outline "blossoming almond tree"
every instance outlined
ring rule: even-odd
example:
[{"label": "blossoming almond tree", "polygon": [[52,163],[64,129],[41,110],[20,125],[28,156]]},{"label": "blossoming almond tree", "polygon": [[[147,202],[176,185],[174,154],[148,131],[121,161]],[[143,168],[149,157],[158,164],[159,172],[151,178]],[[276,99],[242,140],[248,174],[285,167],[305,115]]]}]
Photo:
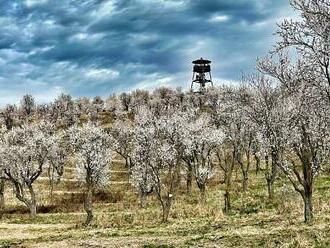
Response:
[{"label": "blossoming almond tree", "polygon": [[114,145],[113,148],[115,152],[125,159],[125,164],[127,168],[131,168],[133,165],[131,157],[132,149],[133,126],[133,124],[128,120],[117,119],[113,124],[110,129],[110,133],[114,141]]},{"label": "blossoming almond tree", "polygon": [[24,95],[21,100],[20,107],[21,117],[24,118],[28,117],[28,116],[32,115],[33,111],[34,111],[36,106],[35,105],[35,101],[32,95],[26,94],[28,95]]},{"label": "blossoming almond tree", "polygon": [[237,98],[237,88],[223,85],[223,86],[214,89],[212,93],[207,91],[204,96],[206,102],[210,109],[210,115],[212,123],[217,129],[221,130],[222,141],[218,145],[215,151],[219,166],[223,174],[225,186],[224,201],[224,212],[229,212],[231,205],[231,195],[232,173],[237,162],[237,155],[240,148],[240,127],[242,123],[240,119],[242,113],[238,113],[239,109],[239,102]]},{"label": "blossoming almond tree", "polygon": [[[75,104],[70,95],[60,94],[62,95],[58,96],[49,108],[49,114],[48,118],[51,122],[56,124],[58,126],[63,128],[67,128],[71,126],[78,121],[77,118],[77,114],[75,108]],[[81,109],[78,113],[79,114],[83,113]]]},{"label": "blossoming almond tree", "polygon": [[249,122],[247,117],[242,107],[242,102],[246,101],[247,95],[247,91],[244,85],[237,87],[225,87],[221,93],[222,104],[220,108],[218,117],[220,122],[220,126],[225,134],[225,139],[227,144],[232,152],[233,157],[235,160],[234,164],[237,163],[241,169],[242,175],[242,186],[243,192],[246,192],[248,184],[250,166],[251,162],[252,145],[254,141],[254,128],[251,122]]},{"label": "blossoming almond tree", "polygon": [[91,123],[87,123],[80,127],[76,125],[68,130],[71,144],[76,156],[75,165],[76,163],[76,173],[77,179],[85,184],[85,195],[84,208],[87,214],[85,225],[90,225],[93,219],[93,215],[92,198],[95,188],[100,187],[104,187],[107,183],[109,179],[112,151],[108,134],[100,128]]},{"label": "blossoming almond tree", "polygon": [[21,201],[29,208],[31,217],[35,217],[37,209],[37,201],[35,191],[33,187],[33,184],[43,171],[45,166],[50,159],[57,159],[57,157],[51,158],[50,153],[56,141],[55,135],[51,135],[47,130],[52,130],[52,126],[47,123],[38,123],[34,124],[25,124],[21,127],[14,128],[4,135],[0,150],[2,175],[4,179],[8,180],[13,186],[16,197]]},{"label": "blossoming almond tree", "polygon": [[[168,113],[156,119],[148,108],[141,108],[138,112],[136,118],[136,124],[140,129],[136,131],[135,144],[133,152],[138,172],[132,179],[136,182],[145,182],[145,179],[151,184],[156,195],[162,207],[162,221],[165,222],[168,220],[170,210],[180,182],[180,176],[181,164],[184,151],[184,139],[186,139],[188,133],[186,128],[187,118],[184,112]],[[145,172],[148,173],[148,178],[141,178]]]},{"label": "blossoming almond tree", "polygon": [[[302,70],[301,77],[312,79],[308,87],[312,87],[316,91],[320,98],[330,104],[330,31],[330,5],[328,0],[291,0],[291,6],[299,13],[301,18],[297,21],[293,20],[284,20],[279,26],[277,33],[280,39],[277,43],[275,49],[277,53],[285,52],[290,49],[297,53],[299,58],[305,60],[300,65]],[[281,82],[290,87],[292,81],[288,80]]]},{"label": "blossoming almond tree", "polygon": [[[329,146],[330,124],[329,118],[330,82],[329,71],[330,59],[329,20],[330,6],[327,1],[319,0],[312,1],[302,0],[292,0],[291,3],[294,9],[300,13],[301,19],[297,21],[284,20],[279,26],[278,34],[280,39],[275,48],[275,53],[278,57],[278,61],[268,58],[258,62],[258,67],[260,71],[276,80],[281,87],[282,93],[287,99],[289,103],[287,107],[288,111],[284,121],[286,125],[282,128],[286,131],[287,140],[280,166],[291,182],[296,191],[301,195],[304,201],[304,216],[306,222],[311,222],[313,218],[313,207],[312,200],[314,180],[329,157]],[[295,60],[291,61],[288,55],[294,52]]]},{"label": "blossoming almond tree", "polygon": [[183,141],[186,141],[185,146],[185,152],[187,156],[191,155],[191,165],[193,169],[193,173],[200,191],[200,199],[202,204],[204,204],[206,200],[205,192],[206,190],[206,185],[209,180],[214,174],[214,163],[215,153],[217,146],[221,145],[224,136],[221,130],[217,129],[211,125],[211,121],[207,114],[203,114],[195,120],[190,121],[187,125],[189,132],[189,138]]},{"label": "blossoming almond tree", "polygon": [[146,199],[147,195],[153,191],[155,186],[159,182],[154,178],[157,178],[159,173],[157,161],[158,156],[157,151],[159,145],[156,126],[156,120],[155,116],[149,109],[145,108],[139,109],[135,118],[135,126],[132,133],[132,159],[134,166],[132,169],[130,181],[137,190],[139,194],[140,200],[140,207],[145,207],[146,203]]},{"label": "blossoming almond tree", "polygon": [[231,146],[229,142],[229,145],[226,139],[225,140],[222,146],[218,146],[218,148],[216,152],[216,155],[218,159],[219,166],[223,173],[225,186],[224,201],[224,207],[223,209],[224,213],[228,213],[231,209],[231,193],[232,177],[232,173],[234,169],[235,163],[235,150],[231,150]]},{"label": "blossoming almond tree", "polygon": [[310,223],[313,219],[313,205],[312,200],[315,177],[322,171],[323,166],[327,165],[330,155],[330,117],[329,119],[330,106],[321,104],[311,95],[307,96],[304,91],[299,94],[289,96],[292,106],[288,108],[291,110],[288,117],[289,123],[287,133],[288,138],[286,147],[281,166],[284,172],[291,182],[296,191],[302,196],[304,203],[304,216],[305,222]]},{"label": "blossoming almond tree", "polygon": [[251,90],[249,91],[250,95],[248,102],[243,103],[242,108],[244,109],[248,119],[255,125],[256,137],[258,145],[258,153],[262,154],[265,161],[265,176],[267,184],[268,196],[271,201],[274,197],[274,184],[279,168],[279,163],[283,153],[284,145],[286,141],[286,137],[283,128],[286,124],[285,121],[287,102],[283,97],[280,88],[271,79],[264,76],[256,74],[247,78]]},{"label": "blossoming almond tree", "polygon": [[68,159],[69,149],[70,149],[67,143],[67,136],[65,131],[57,131],[55,138],[54,136],[55,141],[53,144],[52,148],[49,152],[48,156],[49,160],[48,165],[48,175],[50,187],[50,198],[51,196],[52,198],[53,194],[54,182],[55,184],[59,183],[64,171],[64,167]]},{"label": "blossoming almond tree", "polygon": [[160,172],[155,178],[157,183],[155,185],[155,191],[162,206],[163,210],[163,221],[165,222],[168,220],[169,212],[175,198],[180,182],[181,177],[182,161],[184,154],[186,140],[190,138],[187,126],[189,118],[189,113],[174,110],[173,114],[170,110],[166,115],[162,116],[156,120],[156,130],[158,138],[156,145],[156,156],[157,166],[154,171]]},{"label": "blossoming almond tree", "polygon": [[[323,165],[328,158],[330,149],[329,145],[330,127],[329,115],[330,109],[330,105],[325,98],[321,95],[318,87],[314,87],[314,77],[308,77],[307,68],[301,65],[306,62],[306,58],[300,57],[296,64],[287,60],[281,61],[278,63],[266,60],[260,63],[261,68],[264,73],[278,81],[281,86],[281,92],[283,100],[287,103],[282,108],[281,131],[277,134],[283,133],[276,140],[282,139],[283,144],[283,154],[279,160],[279,165],[282,170],[289,179],[295,189],[302,197],[304,201],[304,214],[305,222],[311,222],[313,218],[313,207],[312,200],[314,180],[321,170]],[[274,141],[270,141],[270,146],[275,145]]]},{"label": "blossoming almond tree", "polygon": [[152,165],[154,153],[154,146],[155,130],[154,126],[146,127],[137,126],[134,130],[133,143],[133,147],[132,160],[134,161],[134,165],[132,168],[130,181],[137,190],[139,194],[140,200],[140,207],[143,208],[146,206],[146,199],[148,194],[152,192],[154,183],[152,179]]}]

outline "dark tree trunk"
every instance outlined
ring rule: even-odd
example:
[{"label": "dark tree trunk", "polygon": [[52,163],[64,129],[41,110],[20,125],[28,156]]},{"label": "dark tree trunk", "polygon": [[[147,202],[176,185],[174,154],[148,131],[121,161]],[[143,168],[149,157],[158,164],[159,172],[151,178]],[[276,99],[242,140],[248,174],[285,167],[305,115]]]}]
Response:
[{"label": "dark tree trunk", "polygon": [[269,157],[267,156],[265,157],[266,167],[266,177],[268,196],[269,200],[273,200],[274,198],[274,184],[277,174],[277,157],[275,153],[273,151],[272,154],[271,168],[269,168]]},{"label": "dark tree trunk", "polygon": [[225,179],[224,177],[225,182],[225,186],[224,203],[224,212],[227,213],[231,210],[231,183],[232,175],[235,163],[235,150],[234,150],[232,155],[231,162],[229,159],[225,159],[225,170],[224,168],[225,175]]},{"label": "dark tree trunk", "polygon": [[304,203],[304,218],[305,222],[309,224],[310,223],[313,221],[313,209],[312,198],[312,194],[308,194],[303,197]]},{"label": "dark tree trunk", "polygon": [[266,178],[267,183],[267,187],[268,195],[269,200],[273,200],[274,198],[274,186],[273,188],[274,181],[270,180],[271,179]]},{"label": "dark tree trunk", "polygon": [[165,201],[163,205],[162,204],[163,213],[162,218],[162,222],[164,223],[168,221],[170,209],[171,207],[172,201],[171,197],[168,197]]},{"label": "dark tree trunk", "polygon": [[3,215],[5,202],[4,193],[5,181],[4,179],[0,179],[0,219],[1,219]]},{"label": "dark tree trunk", "polygon": [[29,207],[30,213],[31,218],[35,218],[37,213],[37,209],[35,204],[31,204]]},{"label": "dark tree trunk", "polygon": [[36,197],[33,188],[32,184],[27,185],[29,191],[30,197],[30,199],[26,197],[25,196],[24,189],[22,185],[22,184],[19,183],[11,178],[12,179],[10,179],[14,186],[15,192],[17,199],[24,203],[27,207],[29,209],[31,218],[37,217],[36,216],[37,209],[36,206]]},{"label": "dark tree trunk", "polygon": [[93,219],[93,214],[92,201],[92,197],[93,193],[92,186],[88,185],[87,188],[85,195],[84,208],[87,214],[87,216],[86,220],[84,224],[86,226],[90,225]]},{"label": "dark tree trunk", "polygon": [[53,166],[49,166],[48,171],[49,180],[50,186],[50,201],[53,202],[53,198],[54,184],[54,176],[55,170]]},{"label": "dark tree trunk", "polygon": [[313,187],[313,178],[312,165],[310,156],[308,152],[304,152],[301,160],[303,165],[303,184],[304,190],[302,191],[302,195],[304,202],[304,218],[305,222],[309,224],[313,221],[313,207],[312,203]]},{"label": "dark tree trunk", "polygon": [[242,174],[242,185],[243,193],[246,193],[248,186],[248,179],[250,163],[250,153],[248,152],[246,152],[246,165],[243,161],[243,156],[242,156],[238,153],[236,153],[236,159],[240,167]]},{"label": "dark tree trunk", "polygon": [[[291,166],[293,172],[296,177],[296,180],[293,180],[289,175],[289,179],[297,192],[299,192],[303,199],[304,203],[304,219],[306,223],[310,224],[313,220],[313,206],[312,202],[313,188],[314,179],[313,170],[313,164],[317,164],[317,161],[313,161],[313,148],[308,149],[309,145],[310,145],[308,137],[304,131],[305,136],[303,138],[303,145],[300,149],[296,149],[295,151],[300,160],[302,168],[302,175],[295,164],[295,160],[291,160],[292,168]],[[284,169],[284,173],[288,173]],[[303,129],[305,132],[304,126]],[[301,185],[303,188],[302,190]],[[299,186],[300,183],[300,188]]]},{"label": "dark tree trunk", "polygon": [[181,166],[180,168],[181,157],[178,157],[174,166],[175,167],[169,167],[166,173],[163,174],[165,177],[161,179],[159,177],[157,180],[157,185],[155,185],[154,189],[156,193],[158,199],[161,205],[163,213],[162,214],[162,221],[163,223],[168,221],[171,206],[173,201],[174,201],[177,190],[180,184],[181,178],[180,172]]},{"label": "dark tree trunk", "polygon": [[198,185],[200,192],[200,203],[204,205],[206,202],[206,185],[204,184],[200,184]]},{"label": "dark tree trunk", "polygon": [[227,174],[225,178],[225,183],[226,189],[225,187],[224,202],[224,212],[227,213],[230,211],[231,207],[231,192],[230,194],[231,188],[231,180],[232,168],[225,174]]},{"label": "dark tree trunk", "polygon": [[147,194],[143,192],[141,192],[140,195],[139,207],[141,208],[145,208],[146,206],[147,198]]},{"label": "dark tree trunk", "polygon": [[256,154],[254,154],[254,156],[256,163],[256,174],[257,176],[260,170],[260,157]]},{"label": "dark tree trunk", "polygon": [[224,199],[225,203],[224,206],[224,212],[227,213],[229,212],[231,208],[230,195],[230,191],[228,190],[226,190],[224,195]]},{"label": "dark tree trunk", "polygon": [[244,194],[247,190],[248,186],[248,179],[249,165],[249,161],[248,164],[245,168],[244,162],[243,164],[242,160],[238,159],[237,161],[239,164],[241,169],[242,175],[242,187]]},{"label": "dark tree trunk", "polygon": [[31,199],[29,204],[30,214],[31,217],[34,218],[36,217],[37,209],[36,198],[32,185],[28,185],[28,187]]},{"label": "dark tree trunk", "polygon": [[192,166],[190,165],[188,165],[187,180],[186,184],[187,188],[187,192],[189,195],[192,191],[192,183],[193,173]]},{"label": "dark tree trunk", "polygon": [[168,221],[169,214],[170,208],[171,207],[165,207],[163,210],[162,222],[165,223]]},{"label": "dark tree trunk", "polygon": [[248,171],[243,170],[243,178],[242,182],[243,192],[246,192],[248,187]]},{"label": "dark tree trunk", "polygon": [[313,207],[312,203],[313,187],[313,179],[314,181],[313,174],[312,157],[308,151],[304,151],[301,157],[301,161],[303,165],[303,176],[304,198],[303,196],[304,202],[304,214],[305,222],[310,224],[313,220]]}]

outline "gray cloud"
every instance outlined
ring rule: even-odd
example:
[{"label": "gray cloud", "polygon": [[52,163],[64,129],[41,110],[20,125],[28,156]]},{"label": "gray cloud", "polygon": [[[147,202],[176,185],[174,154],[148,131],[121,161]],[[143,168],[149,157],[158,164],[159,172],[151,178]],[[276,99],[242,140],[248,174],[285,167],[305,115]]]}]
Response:
[{"label": "gray cloud", "polygon": [[0,86],[3,92],[0,96],[0,105],[16,100],[23,94],[27,92],[35,94],[42,101],[52,100],[53,96],[62,91],[78,96],[108,95],[115,92],[133,89],[137,87],[148,88],[165,84],[188,87],[190,78],[191,60],[202,56],[213,60],[213,75],[220,80],[238,80],[242,71],[249,72],[253,70],[256,57],[263,56],[274,41],[275,23],[282,18],[293,15],[287,0],[272,1],[268,0],[240,0],[234,1],[216,0],[58,0],[2,0],[0,8]]}]

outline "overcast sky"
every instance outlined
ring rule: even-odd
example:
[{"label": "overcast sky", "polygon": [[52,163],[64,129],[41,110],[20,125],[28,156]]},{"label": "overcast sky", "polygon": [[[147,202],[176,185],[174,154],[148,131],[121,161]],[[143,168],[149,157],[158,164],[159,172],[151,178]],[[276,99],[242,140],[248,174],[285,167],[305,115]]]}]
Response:
[{"label": "overcast sky", "polygon": [[49,102],[62,92],[76,96],[98,96],[106,97],[111,94],[138,88],[151,89],[158,86],[189,87],[191,78],[191,61],[201,57],[212,60],[212,66],[215,83],[238,81],[242,73],[253,72],[256,58],[264,56],[275,42],[276,23],[285,18],[290,18],[294,16],[287,0],[107,0],[0,0],[0,105],[18,102],[22,95],[28,93],[33,94],[39,102]]}]

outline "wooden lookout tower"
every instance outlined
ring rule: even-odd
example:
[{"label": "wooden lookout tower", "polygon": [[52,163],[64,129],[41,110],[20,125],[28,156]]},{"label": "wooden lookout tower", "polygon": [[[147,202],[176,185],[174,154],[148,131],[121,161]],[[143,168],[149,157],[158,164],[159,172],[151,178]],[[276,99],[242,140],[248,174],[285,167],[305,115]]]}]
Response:
[{"label": "wooden lookout tower", "polygon": [[212,87],[213,85],[211,73],[211,69],[210,65],[212,61],[201,58],[191,62],[194,64],[193,69],[193,74],[192,78],[191,89],[193,92],[197,92],[202,93],[205,89],[207,84],[211,84]]}]

